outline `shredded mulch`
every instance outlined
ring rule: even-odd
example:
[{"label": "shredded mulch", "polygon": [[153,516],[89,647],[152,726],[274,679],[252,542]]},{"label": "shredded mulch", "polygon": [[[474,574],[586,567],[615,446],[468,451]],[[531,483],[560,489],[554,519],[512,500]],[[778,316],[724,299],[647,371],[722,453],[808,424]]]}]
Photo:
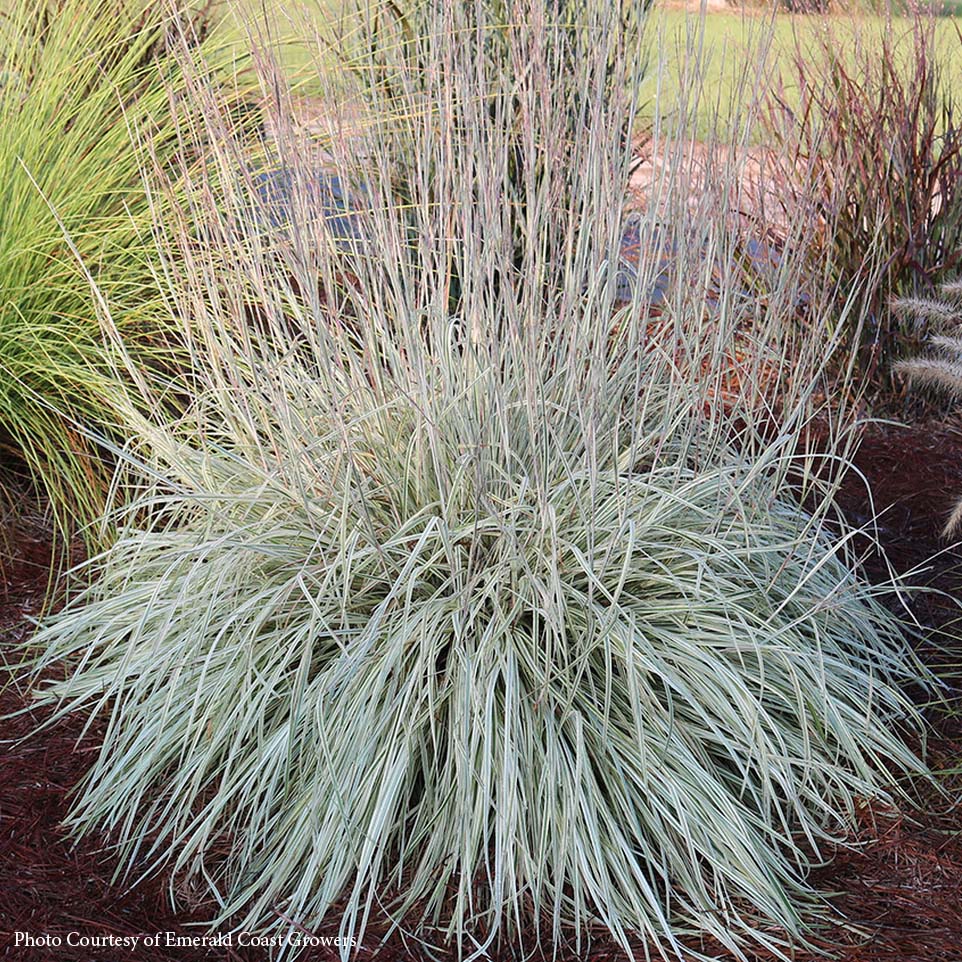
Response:
[{"label": "shredded mulch", "polygon": [[[87,837],[75,843],[62,828],[73,790],[81,780],[99,746],[96,726],[84,731],[83,719],[69,718],[45,727],[23,691],[10,683],[0,690],[0,950],[0,959],[18,962],[267,962],[270,950],[233,945],[191,945],[190,940],[209,933],[202,925],[212,909],[160,873],[138,881],[116,875],[117,864],[105,838]],[[856,833],[815,876],[839,912],[839,923],[815,939],[816,950],[796,953],[797,962],[814,962],[828,952],[847,962],[958,962],[962,959],[962,805],[954,804],[962,793],[962,745],[962,717],[943,711],[933,714],[934,733],[926,749],[932,766],[945,773],[938,789],[925,787],[912,810],[865,806]],[[878,425],[868,428],[855,461],[866,482],[850,479],[839,496],[839,508],[854,522],[869,520],[869,493],[882,515],[877,532],[885,553],[867,548],[866,567],[871,577],[885,578],[891,567],[929,590],[910,593],[909,605],[920,626],[919,648],[924,658],[944,669],[962,663],[962,642],[954,641],[962,614],[954,598],[962,598],[962,550],[947,547],[939,532],[962,490],[962,425],[941,422],[904,427]],[[47,592],[52,553],[47,526],[27,495],[6,512],[0,532],[0,659],[10,658],[17,645],[28,638]],[[393,934],[379,946],[387,921],[375,919],[353,959],[395,960],[445,959]],[[570,946],[554,956],[559,962],[606,962],[624,958],[619,948],[600,938],[587,946]],[[315,947],[300,956],[306,962],[325,962],[341,958],[336,947]],[[17,945],[16,932],[47,936],[54,945]],[[491,953],[497,962],[523,958],[507,945]],[[337,919],[314,935],[337,936]],[[96,939],[96,944],[69,946],[68,939]],[[775,956],[758,951],[752,960],[766,962]],[[137,945],[108,943],[137,937]],[[731,959],[721,948],[714,953],[720,961]],[[171,887],[177,890],[177,907],[172,906]],[[159,944],[144,944],[155,933]],[[640,945],[635,958],[646,958]]]}]

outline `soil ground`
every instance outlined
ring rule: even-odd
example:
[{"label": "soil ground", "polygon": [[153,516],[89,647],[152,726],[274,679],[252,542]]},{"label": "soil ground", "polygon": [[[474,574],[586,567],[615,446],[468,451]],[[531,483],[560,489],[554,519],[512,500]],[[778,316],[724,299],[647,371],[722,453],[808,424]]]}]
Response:
[{"label": "soil ground", "polygon": [[[80,781],[98,747],[97,729],[86,731],[76,718],[36,731],[41,720],[14,686],[8,686],[0,695],[0,715],[7,716],[0,733],[0,957],[15,962],[263,962],[267,950],[227,947],[90,948],[16,946],[17,930],[66,938],[70,932],[103,937],[170,933],[173,939],[197,936],[210,905],[194,902],[181,890],[178,910],[171,908],[168,877],[154,876],[133,886],[115,876],[115,865],[104,838],[88,838],[74,846],[62,828],[72,788]],[[943,772],[943,794],[926,788],[915,809],[900,813],[866,807],[851,846],[842,847],[816,878],[839,911],[839,924],[821,935],[816,945],[847,962],[960,962],[962,952],[962,807],[952,804],[962,792],[962,776],[950,772],[962,762],[962,720],[951,713],[933,713],[934,734],[927,748],[930,763]],[[962,425],[931,422],[907,427],[881,425],[868,428],[856,462],[867,483],[850,482],[840,496],[840,508],[854,522],[868,518],[868,492],[882,513],[878,533],[890,565],[902,572],[918,569],[912,580],[929,584],[934,590],[913,595],[911,606],[925,632],[920,648],[927,659],[944,667],[962,659],[962,650],[945,645],[959,616],[955,597],[962,597],[962,549],[946,550],[939,532],[962,486]],[[13,510],[2,525],[6,543],[0,587],[0,653],[9,651],[31,631],[30,616],[39,611],[47,583],[51,549],[46,527],[27,510]],[[395,935],[377,949],[384,923],[375,921],[356,959],[421,960],[430,956]],[[571,947],[555,956],[561,962],[616,960],[624,957],[617,948],[600,940],[588,948]],[[884,577],[886,560],[877,551],[866,560],[870,577]],[[316,948],[301,956],[307,962],[338,959],[335,948]],[[506,962],[517,956],[506,946],[494,958]],[[798,953],[798,962],[815,962],[817,952]],[[318,935],[336,936],[336,920]]]}]

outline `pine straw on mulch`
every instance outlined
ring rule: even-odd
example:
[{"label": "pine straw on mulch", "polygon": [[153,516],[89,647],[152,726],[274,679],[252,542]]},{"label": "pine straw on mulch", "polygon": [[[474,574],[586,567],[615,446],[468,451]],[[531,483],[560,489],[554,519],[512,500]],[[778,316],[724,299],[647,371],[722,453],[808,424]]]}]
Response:
[{"label": "pine straw on mulch", "polygon": [[[211,948],[181,946],[148,948],[28,947],[14,945],[15,931],[66,937],[71,931],[86,936],[200,935],[210,908],[180,889],[177,911],[170,905],[169,878],[154,876],[132,886],[114,876],[116,866],[104,839],[88,838],[73,845],[61,828],[72,788],[80,781],[99,745],[96,727],[84,732],[82,719],[69,719],[36,732],[41,717],[29,710],[3,722],[0,752],[0,958],[26,962],[186,962],[215,959],[224,962],[264,962],[268,950],[230,946]],[[927,788],[916,812],[906,814],[868,806],[861,812],[857,833],[816,876],[817,883],[832,895],[841,921],[817,940],[818,947],[847,962],[958,962],[962,957],[962,807],[949,804],[962,795],[962,775],[945,774],[942,794]],[[856,460],[883,515],[878,529],[890,564],[900,572],[916,569],[943,546],[938,533],[962,486],[962,427],[941,423],[909,427],[878,426],[869,428]],[[0,596],[0,658],[29,634],[29,616],[40,609],[48,576],[50,548],[43,525],[21,512],[7,518]],[[962,552],[954,548],[914,575],[947,594],[917,594],[910,599],[913,613],[930,630],[923,648],[927,657],[943,665],[962,660],[962,650],[945,650],[960,614],[952,598],[962,584]],[[933,767],[947,772],[962,764],[962,718],[939,716],[928,750]],[[395,933],[377,950],[386,922],[375,920],[356,959],[421,960],[431,956]],[[618,949],[600,938],[589,947],[566,947],[554,957],[560,962],[603,962],[624,958]],[[841,493],[840,507],[852,520],[866,520],[866,487],[853,479]],[[0,695],[0,717],[25,708],[24,694],[9,685]],[[307,962],[339,959],[337,948],[310,948],[301,958]],[[869,572],[884,577],[886,562],[877,554],[868,559]],[[500,962],[517,957],[508,946],[493,956]],[[800,951],[797,962],[813,962],[824,955]],[[336,918],[317,935],[336,936]],[[757,952],[756,962],[767,962],[772,956]]]}]

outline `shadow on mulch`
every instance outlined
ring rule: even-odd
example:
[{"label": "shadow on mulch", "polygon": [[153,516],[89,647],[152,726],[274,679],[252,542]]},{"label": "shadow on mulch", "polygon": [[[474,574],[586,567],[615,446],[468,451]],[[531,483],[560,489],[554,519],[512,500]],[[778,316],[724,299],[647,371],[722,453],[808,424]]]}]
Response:
[{"label": "shadow on mulch", "polygon": [[[3,723],[0,757],[0,959],[24,962],[267,962],[269,950],[231,944],[217,947],[190,946],[189,940],[205,934],[206,906],[171,908],[167,878],[152,877],[131,888],[113,876],[115,867],[104,839],[87,838],[74,846],[61,828],[72,788],[80,781],[98,747],[97,730],[83,731],[82,719],[69,718],[36,734],[41,717],[29,710]],[[962,957],[962,809],[950,810],[947,799],[962,796],[962,776],[945,775],[945,798],[928,789],[912,819],[877,807],[863,810],[853,846],[840,849],[815,878],[848,922],[824,934],[820,946],[848,962],[958,962]],[[962,659],[962,650],[945,650],[960,612],[953,599],[962,584],[962,550],[955,548],[927,561],[945,546],[938,533],[962,489],[962,427],[942,423],[906,427],[870,426],[856,460],[882,516],[878,532],[891,567],[937,589],[910,597],[911,610],[928,633],[921,649],[927,658],[945,664]],[[0,549],[0,657],[30,632],[29,616],[38,613],[47,585],[51,549],[43,524],[23,512],[7,512]],[[384,923],[375,921],[353,958],[390,961],[427,959],[426,952],[395,935],[377,950]],[[941,717],[928,751],[934,767],[945,771],[962,764],[962,720]],[[618,948],[601,939],[588,948],[564,950],[556,955],[557,962],[606,962],[624,957]],[[838,504],[850,519],[863,522],[868,516],[866,486],[853,480],[844,486]],[[24,694],[11,685],[0,693],[0,717],[25,708]],[[317,947],[302,954],[303,962],[324,962],[340,958],[337,948]],[[59,939],[61,944],[28,946],[16,943],[16,932]],[[879,553],[866,560],[870,576],[885,577],[887,566]],[[508,947],[493,956],[500,962],[517,958]],[[97,944],[69,945],[67,939],[96,938]],[[799,952],[797,962],[811,962],[824,956]],[[137,946],[109,944],[112,939],[136,938]],[[161,935],[158,946],[144,945],[144,936]],[[336,922],[316,935],[336,937]],[[763,953],[751,957],[759,962],[773,958]],[[719,949],[718,959],[731,959]]]}]

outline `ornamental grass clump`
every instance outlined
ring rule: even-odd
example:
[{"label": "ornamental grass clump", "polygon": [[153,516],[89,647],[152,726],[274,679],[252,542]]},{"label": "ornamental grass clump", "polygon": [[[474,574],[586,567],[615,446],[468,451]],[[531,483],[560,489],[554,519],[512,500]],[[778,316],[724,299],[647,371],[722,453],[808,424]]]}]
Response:
[{"label": "ornamental grass clump", "polygon": [[[938,30],[940,19],[924,8],[912,10],[907,30],[900,19],[858,26],[850,43],[839,46],[836,34],[838,23],[821,24],[813,41],[805,42],[797,34],[790,77],[771,87],[765,124],[767,139],[782,147],[781,189],[786,212],[813,206],[825,220],[812,245],[817,260],[830,256],[841,282],[856,287],[872,322],[848,330],[848,350],[855,353],[865,377],[890,390],[889,376],[898,359],[916,354],[921,344],[914,329],[886,307],[892,297],[929,296],[962,264],[962,137],[954,78],[962,46],[962,33]],[[791,107],[786,90],[796,88],[798,107]]]},{"label": "ornamental grass clump", "polygon": [[[827,524],[829,476],[798,441],[811,413],[824,344],[787,356],[794,329],[781,314],[799,295],[790,270],[764,303],[731,291],[735,252],[721,218],[700,207],[678,226],[680,265],[657,318],[648,310],[643,287],[659,268],[659,253],[642,245],[633,300],[619,301],[616,280],[630,155],[623,122],[633,117],[639,41],[607,0],[585,0],[574,33],[540,0],[520,4],[495,25],[482,2],[431,5],[430,29],[415,38],[417,78],[399,53],[390,114],[375,83],[356,88],[367,115],[346,134],[333,107],[322,144],[297,139],[278,100],[276,164],[292,171],[289,218],[269,234],[233,144],[223,141],[178,230],[157,232],[171,315],[191,356],[185,371],[156,384],[143,373],[128,408],[132,442],[120,455],[115,544],[86,566],[91,582],[36,634],[37,668],[64,662],[64,680],[37,682],[39,702],[102,719],[104,743],[75,799],[72,830],[107,829],[129,871],[160,865],[209,892],[220,924],[284,936],[334,923],[346,940],[363,940],[372,912],[468,958],[510,939],[525,951],[606,930],[625,948],[646,939],[656,952],[694,959],[683,937],[711,935],[737,953],[752,941],[775,949],[805,937],[821,903],[805,878],[810,864],[853,821],[859,800],[883,795],[894,774],[921,768],[898,734],[919,721],[902,690],[924,680],[895,619],[858,575],[846,540]],[[357,198],[358,231],[334,238],[311,185],[331,174]],[[754,427],[762,382],[780,392],[772,434]],[[171,390],[193,399],[176,422],[162,415]],[[740,343],[738,391],[719,401]],[[496,30],[504,63],[478,54]],[[119,326],[124,304],[105,301],[105,324]],[[811,496],[805,513],[789,491],[789,476]],[[397,203],[397,155],[405,161],[404,203]],[[510,188],[521,181],[526,202],[514,204]]]},{"label": "ornamental grass clump", "polygon": [[198,14],[160,0],[123,0],[105,5],[85,0],[13,0],[0,6],[0,407],[0,445],[22,457],[52,503],[62,532],[99,518],[110,477],[89,434],[118,430],[116,414],[110,410],[113,372],[106,360],[99,322],[87,279],[77,265],[72,247],[110,297],[123,295],[130,308],[123,325],[129,349],[143,366],[167,348],[162,334],[134,312],[133,305],[159,296],[149,269],[150,205],[143,187],[137,141],[150,135],[156,156],[165,162],[195,147],[178,140],[170,99],[183,97],[182,45],[204,49],[224,67],[232,62],[230,51],[206,39],[214,21],[207,8]]}]

